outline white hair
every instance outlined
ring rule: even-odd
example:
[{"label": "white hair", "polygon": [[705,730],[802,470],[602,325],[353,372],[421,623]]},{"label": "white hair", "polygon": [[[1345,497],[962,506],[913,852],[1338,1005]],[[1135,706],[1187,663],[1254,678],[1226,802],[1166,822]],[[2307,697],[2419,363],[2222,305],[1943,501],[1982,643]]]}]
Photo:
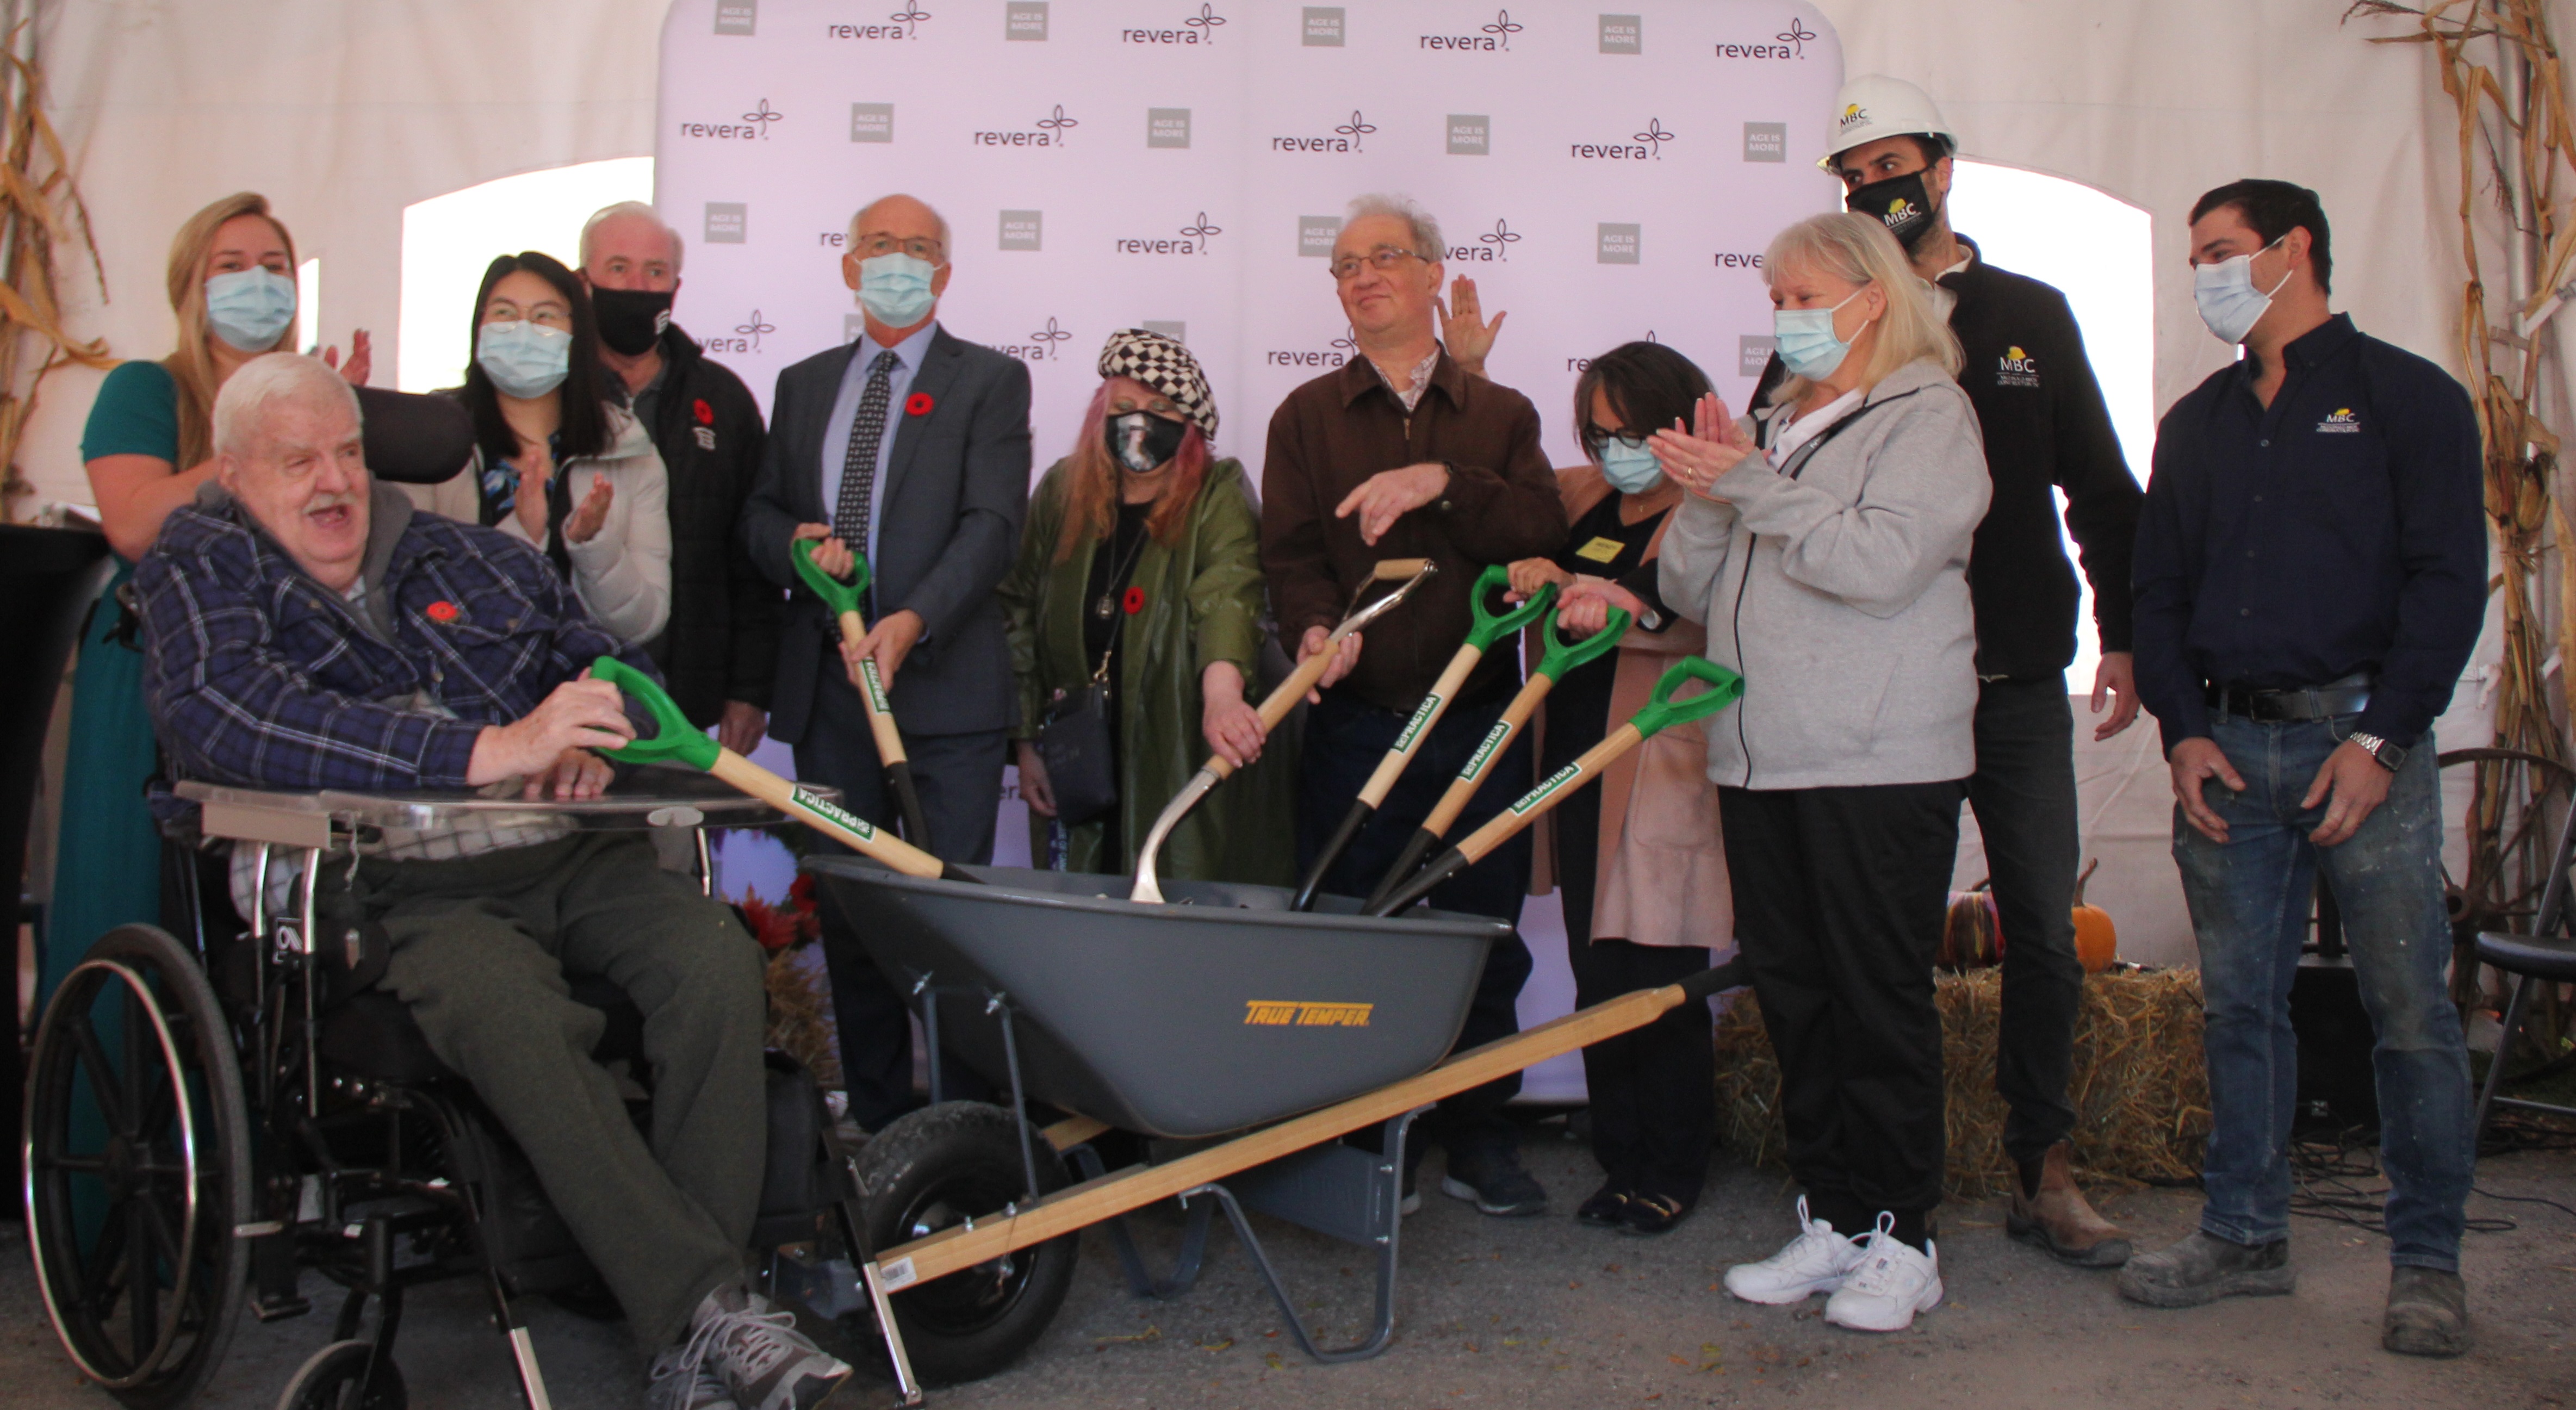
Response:
[{"label": "white hair", "polygon": [[646,202],[630,200],[616,203],[601,209],[588,218],[579,236],[579,263],[586,270],[592,258],[595,230],[611,220],[632,217],[648,221],[658,229],[668,241],[672,275],[679,275],[683,261],[684,241],[678,230],[661,218],[656,208]]},{"label": "white hair", "polygon": [[256,357],[238,368],[220,390],[212,409],[213,446],[219,454],[245,455],[250,451],[274,405],[296,401],[309,406],[328,405],[346,410],[354,423],[363,424],[363,412],[352,388],[339,372],[315,357],[280,350]]},{"label": "white hair", "polygon": [[1389,217],[1405,221],[1413,243],[1413,252],[1426,261],[1437,262],[1445,258],[1446,248],[1436,219],[1408,195],[1373,193],[1355,198],[1348,206],[1348,221],[1375,216]]},{"label": "white hair", "polygon": [[892,193],[880,197],[857,210],[850,219],[846,232],[847,243],[851,250],[856,251],[861,224],[868,214],[887,201],[899,198],[913,200],[929,211],[937,227],[938,237],[943,254],[951,253],[953,249],[949,224],[941,213],[927,203],[903,193]]}]

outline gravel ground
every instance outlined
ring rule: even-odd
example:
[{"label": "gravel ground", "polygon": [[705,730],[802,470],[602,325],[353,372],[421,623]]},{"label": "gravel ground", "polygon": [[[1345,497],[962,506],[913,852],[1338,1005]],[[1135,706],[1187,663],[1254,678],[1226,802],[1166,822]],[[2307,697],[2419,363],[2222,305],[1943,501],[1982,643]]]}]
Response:
[{"label": "gravel ground", "polygon": [[[932,1403],[952,1407],[1521,1406],[1833,1405],[2178,1407],[2477,1406],[2482,1410],[2576,1404],[2569,1314],[2576,1311],[2576,1219],[2547,1207],[2472,1199],[2472,1214],[2518,1219],[2515,1232],[2471,1235],[2466,1268],[2480,1344],[2465,1360],[2441,1364],[2386,1355],[2376,1343],[2386,1272],[2384,1239],[2328,1221],[2297,1220],[2292,1247],[2303,1278],[2298,1294],[2163,1314],[2122,1302],[2107,1275],[2066,1269],[2005,1238],[1996,1204],[1951,1205],[1941,1218],[1947,1302],[1903,1334],[1870,1337],[1825,1326],[1820,1299],[1796,1309],[1735,1304],[1714,1286],[1726,1264],[1766,1255],[1791,1233],[1788,1196],[1777,1176],[1724,1169],[1693,1219],[1661,1240],[1629,1239],[1576,1226],[1565,1213],[1592,1188],[1595,1173],[1583,1148],[1538,1128],[1524,1150],[1560,1211],[1536,1220],[1492,1220],[1433,1192],[1406,1227],[1397,1337],[1382,1357],[1346,1366],[1315,1366],[1297,1351],[1228,1232],[1220,1227],[1201,1286],[1170,1304],[1130,1299],[1104,1239],[1087,1239],[1072,1296],[1026,1360],[990,1380],[934,1394]],[[416,1408],[516,1405],[507,1355],[471,1289],[453,1285],[415,1295],[399,1353]],[[19,1410],[108,1406],[106,1396],[81,1384],[47,1328],[19,1236],[0,1233],[0,1401]],[[571,1410],[639,1404],[641,1365],[621,1333],[536,1301],[529,1315],[557,1404]],[[1264,1220],[1258,1226],[1295,1297],[1332,1340],[1354,1338],[1369,1308],[1371,1264],[1355,1249]],[[214,1410],[270,1406],[297,1364],[328,1336],[319,1315],[267,1327],[245,1320],[223,1369],[199,1404]],[[2141,1190],[2105,1196],[2103,1206],[2151,1248],[2189,1232],[2198,1204],[2191,1191]],[[2576,1155],[2501,1157],[2481,1169],[2481,1190],[2576,1203]],[[1178,1222],[1157,1215],[1140,1222],[1148,1251],[1171,1249]],[[883,1382],[856,1382],[833,1405],[890,1405]]]}]

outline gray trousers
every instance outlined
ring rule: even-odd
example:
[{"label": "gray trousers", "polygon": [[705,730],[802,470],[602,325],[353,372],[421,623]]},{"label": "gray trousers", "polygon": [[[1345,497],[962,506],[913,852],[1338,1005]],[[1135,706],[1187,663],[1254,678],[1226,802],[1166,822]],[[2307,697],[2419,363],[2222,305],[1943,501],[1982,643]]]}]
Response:
[{"label": "gray trousers", "polygon": [[[366,862],[359,873],[362,905],[389,933],[392,952],[383,985],[406,1002],[436,1056],[468,1080],[531,1162],[548,1197],[623,1306],[638,1344],[651,1354],[677,1338],[706,1294],[740,1275],[765,1168],[764,979],[759,951],[727,908],[656,865],[651,847],[634,833],[592,833],[453,861]],[[569,998],[566,971],[605,976],[641,1008],[653,1095],[650,1140],[637,1132],[613,1077],[589,1056],[604,1027],[604,1015]]]}]

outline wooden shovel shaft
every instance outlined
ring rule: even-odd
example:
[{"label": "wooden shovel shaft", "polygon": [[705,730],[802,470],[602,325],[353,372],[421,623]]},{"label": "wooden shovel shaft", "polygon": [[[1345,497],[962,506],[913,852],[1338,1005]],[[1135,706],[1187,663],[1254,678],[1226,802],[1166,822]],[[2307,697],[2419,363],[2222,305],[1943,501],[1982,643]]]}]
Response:
[{"label": "wooden shovel shaft", "polygon": [[1555,802],[1593,780],[1606,766],[1642,742],[1644,737],[1633,724],[1622,724],[1569,765],[1559,771],[1456,844],[1456,850],[1472,864],[1553,808]]},{"label": "wooden shovel shaft", "polygon": [[894,870],[932,880],[944,875],[945,864],[937,857],[825,801],[804,793],[795,784],[730,750],[721,750],[709,773],[736,788],[758,798]]},{"label": "wooden shovel shaft", "polygon": [[[1327,669],[1338,650],[1340,639],[1338,634],[1326,648],[1303,662],[1262,702],[1257,711],[1266,735],[1280,724]],[[1221,779],[1230,776],[1235,766],[1219,755],[1212,754],[1203,767]]]},{"label": "wooden shovel shaft", "polygon": [[[871,731],[882,763],[889,765],[909,762],[874,658],[862,658],[860,691]],[[855,609],[838,613],[838,622],[845,643],[855,651],[867,631],[863,618]]]},{"label": "wooden shovel shaft", "polygon": [[1014,1214],[957,1227],[884,1251],[874,1263],[889,1291],[913,1286],[1052,1239],[1426,1105],[1560,1055],[1642,1027],[1690,998],[1682,985],[1633,992],[1506,1038],[1455,1055],[1431,1071],[1165,1164],[1114,1172],[1047,1196]]},{"label": "wooden shovel shaft", "polygon": [[1397,740],[1359,792],[1358,799],[1373,809],[1381,805],[1408,764],[1421,747],[1483,655],[1482,648],[1467,644],[1457,651],[1418,706]]},{"label": "wooden shovel shaft", "polygon": [[1474,795],[1493,764],[1552,688],[1555,679],[1543,674],[1532,674],[1512,700],[1469,763],[1420,826],[1433,837],[1444,837]]}]

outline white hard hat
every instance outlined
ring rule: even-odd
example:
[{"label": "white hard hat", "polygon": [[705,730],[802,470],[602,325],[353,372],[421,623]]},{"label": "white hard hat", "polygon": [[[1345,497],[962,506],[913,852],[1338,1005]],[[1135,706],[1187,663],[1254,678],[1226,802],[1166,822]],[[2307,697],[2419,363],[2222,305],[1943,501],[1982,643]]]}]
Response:
[{"label": "white hard hat", "polygon": [[1818,165],[1830,172],[1834,157],[1855,147],[1885,138],[1907,135],[1934,135],[1954,152],[1958,141],[1927,94],[1911,83],[1884,75],[1866,75],[1847,80],[1837,95],[1829,150]]}]

